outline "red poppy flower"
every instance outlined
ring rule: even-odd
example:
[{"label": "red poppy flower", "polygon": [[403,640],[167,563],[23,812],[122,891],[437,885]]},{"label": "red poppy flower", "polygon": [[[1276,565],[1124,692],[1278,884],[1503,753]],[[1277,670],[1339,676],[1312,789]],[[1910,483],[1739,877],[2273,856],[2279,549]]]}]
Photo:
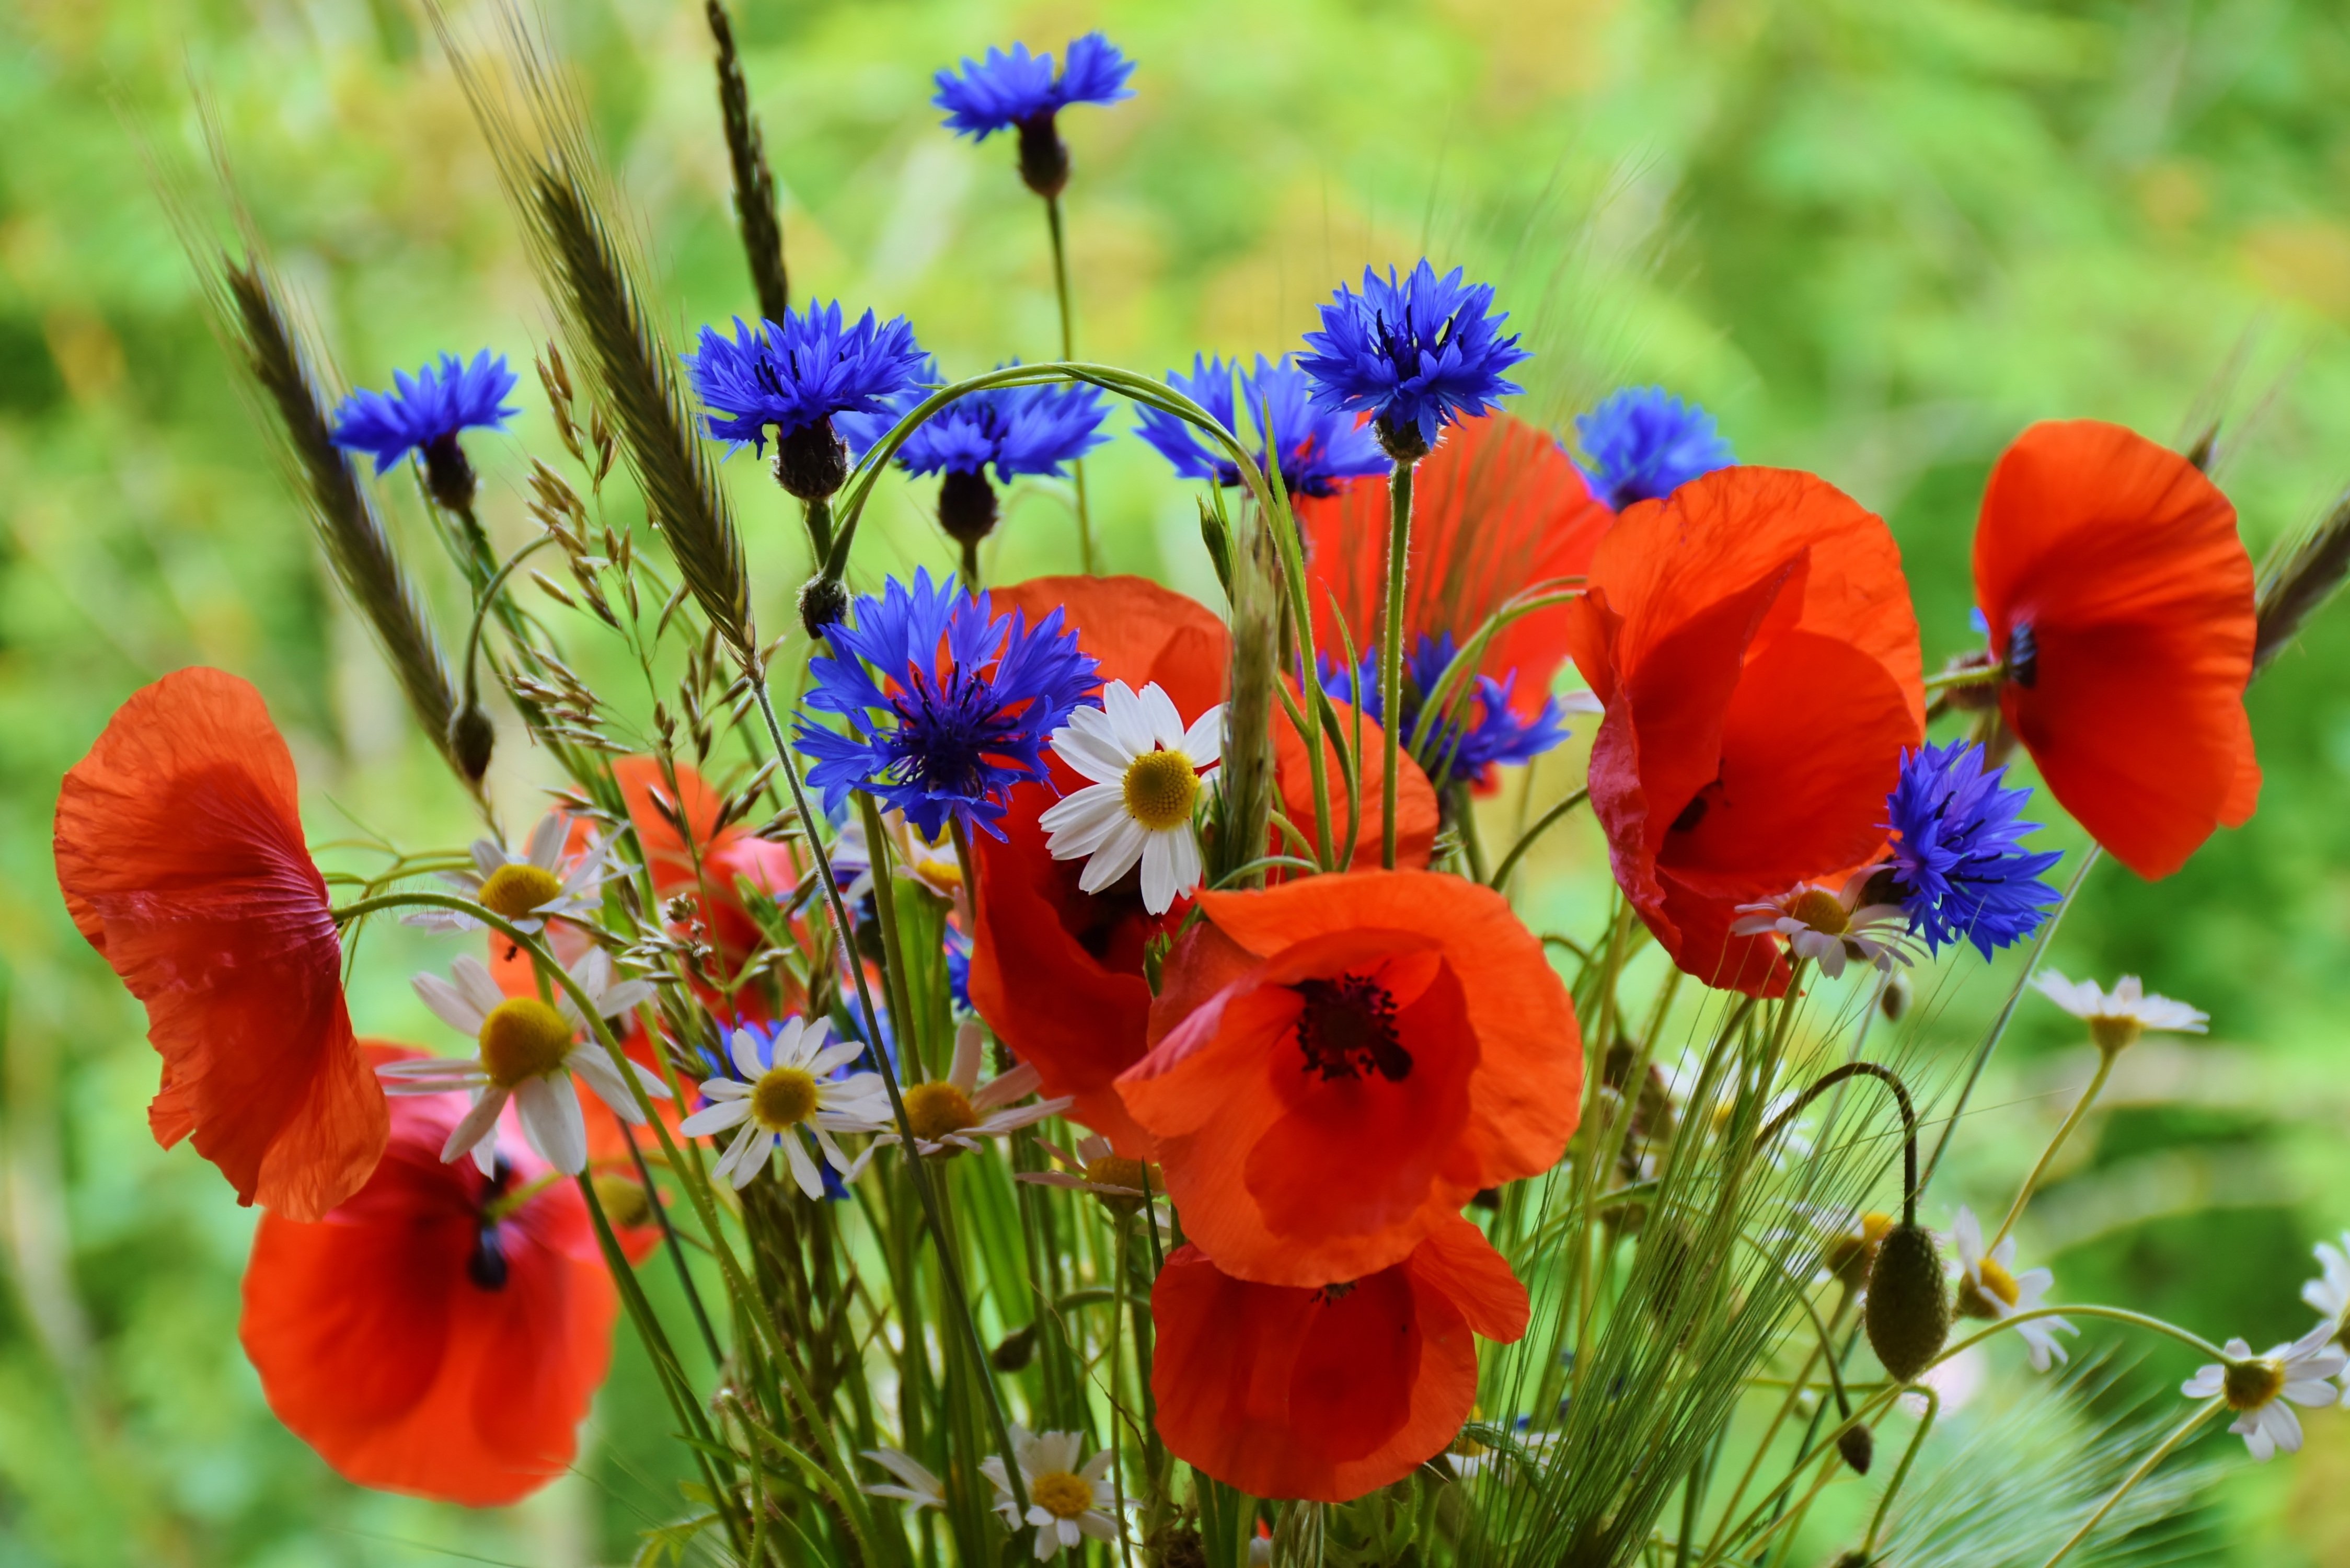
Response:
[{"label": "red poppy flower", "polygon": [[[1054,860],[1038,817],[1058,796],[1040,783],[1015,789],[1001,844],[980,835],[972,846],[978,883],[969,993],[974,1007],[1021,1060],[1037,1066],[1047,1096],[1075,1096],[1072,1117],[1110,1137],[1121,1153],[1136,1158],[1145,1147],[1111,1085],[1146,1049],[1152,992],[1143,977],[1143,951],[1152,937],[1180,926],[1187,901],[1155,918],[1144,909],[1137,875],[1094,895],[1078,887],[1083,862]],[[991,590],[998,609],[1019,608],[1034,622],[1058,607],[1104,680],[1161,686],[1188,722],[1222,700],[1231,652],[1224,624],[1203,605],[1143,578],[1070,576],[1040,578]],[[1436,801],[1424,775],[1414,766],[1399,781],[1399,858],[1424,865],[1436,828]],[[1315,830],[1304,741],[1283,718],[1275,722],[1276,778],[1286,813],[1309,835]],[[1378,843],[1378,732],[1367,720],[1365,750],[1371,763],[1357,849],[1376,858]],[[1066,794],[1087,782],[1056,758],[1051,762],[1055,789]],[[1326,749],[1333,788],[1338,780],[1335,749]]]},{"label": "red poppy flower", "polygon": [[1403,1261],[1344,1286],[1312,1289],[1249,1282],[1224,1272],[1195,1244],[1170,1254],[1152,1290],[1156,1341],[1151,1380],[1160,1434],[1174,1455],[1252,1496],[1340,1502],[1401,1480],[1450,1444],[1472,1411],[1477,1386],[1476,1334],[1506,1344],[1523,1335],[1530,1315],[1527,1293],[1476,1227],[1454,1214],[1444,1219]]},{"label": "red poppy flower", "polygon": [[1481,1189],[1540,1173],[1556,1161],[1578,1119],[1582,1063],[1578,1029],[1565,989],[1506,901],[1488,888],[1439,873],[1368,871],[1313,877],[1261,892],[1202,893],[1198,906],[1223,942],[1188,945],[1170,957],[1165,992],[1190,1000],[1205,987],[1184,969],[1203,962],[1217,988],[1180,1017],[1163,1008],[1150,1054],[1117,1080],[1129,1114],[1151,1137],[1187,1232],[1226,1272],[1260,1282],[1309,1287],[1361,1277],[1399,1262]]},{"label": "red poppy flower", "polygon": [[[443,1165],[440,1148],[467,1107],[462,1096],[424,1096],[392,1101],[390,1141],[379,1168],[357,1195],[315,1223],[272,1212],[262,1218],[244,1282],[240,1335],[274,1412],[346,1478],[361,1484],[483,1507],[515,1501],[567,1469],[577,1449],[577,1428],[606,1372],[618,1300],[577,1187],[565,1180],[539,1186],[547,1171],[518,1137],[501,1141],[497,1175],[485,1177],[470,1158]],[[400,1060],[421,1053],[369,1044],[374,1061]]]},{"label": "red poppy flower", "polygon": [[1718,471],[1625,513],[1602,542],[1570,625],[1576,663],[1606,707],[1588,769],[1592,805],[1607,834],[1616,877],[1657,939],[1682,970],[1711,984],[1767,996],[1782,994],[1791,973],[1773,938],[1731,934],[1736,909],[1859,865],[1877,853],[1901,752],[1923,733],[1918,636],[1895,543],[1879,519],[1814,475],[1743,465]]},{"label": "red poppy flower", "polygon": [[[1555,437],[1504,413],[1460,421],[1416,471],[1405,619],[1407,650],[1445,632],[1464,644],[1509,597],[1544,579],[1584,574],[1614,514],[1595,497]],[[1358,651],[1367,652],[1378,639],[1389,514],[1387,480],[1376,477],[1353,481],[1330,498],[1298,497],[1297,514],[1306,535],[1318,649],[1341,658],[1340,617]],[[1495,679],[1518,671],[1510,706],[1523,719],[1539,712],[1567,652],[1565,606],[1530,614],[1496,635],[1479,668]]]},{"label": "red poppy flower", "polygon": [[53,843],[60,888],[78,928],[147,1008],[150,1040],[163,1059],[161,1088],[150,1107],[151,1130],[164,1147],[187,1137],[234,1185],[241,1199],[315,1220],[360,1188],[384,1148],[388,1124],[382,1094],[359,1057],[340,985],[340,945],[325,886],[304,845],[294,763],[258,693],[248,683],[217,670],[192,668],[172,674],[132,695],[62,784]]},{"label": "red poppy flower", "polygon": [[2218,826],[2242,824],[2256,807],[2261,778],[2243,700],[2255,644],[2254,574],[2228,498],[2185,458],[2114,424],[2085,421],[2035,424],[2003,453],[1987,486],[1973,549],[1976,591],[1994,653],[2007,670],[1999,693],[2004,720],[2032,753],[2050,790],[2102,846],[2144,877],[2173,873]]}]

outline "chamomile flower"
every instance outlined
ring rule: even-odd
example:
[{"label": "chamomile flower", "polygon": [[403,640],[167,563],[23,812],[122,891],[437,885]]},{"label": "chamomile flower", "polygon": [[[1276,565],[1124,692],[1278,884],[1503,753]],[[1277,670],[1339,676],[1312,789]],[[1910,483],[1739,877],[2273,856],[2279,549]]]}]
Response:
[{"label": "chamomile flower", "polygon": [[943,1484],[938,1476],[900,1450],[885,1448],[862,1451],[862,1457],[889,1471],[899,1484],[864,1485],[859,1490],[867,1495],[894,1499],[905,1502],[909,1515],[926,1508],[944,1509]]},{"label": "chamomile flower", "polygon": [[[1703,1080],[1705,1058],[1703,1053],[1683,1048],[1673,1065],[1658,1067],[1666,1095],[1673,1105],[1680,1107],[1680,1124],[1701,1133],[1710,1131],[1718,1137],[1725,1133],[1736,1110],[1739,1088],[1734,1073],[1724,1073],[1715,1085],[1711,1106],[1699,1107],[1693,1100]],[[1773,1165],[1809,1158],[1814,1149],[1814,1141],[1800,1126],[1791,1126],[1774,1137],[1766,1156]],[[1794,1091],[1782,1091],[1766,1099],[1757,1122],[1757,1128],[1768,1127],[1797,1102]]]},{"label": "chamomile flower", "polygon": [[1123,681],[1111,681],[1102,689],[1102,708],[1076,708],[1051,738],[1053,751],[1092,783],[1048,808],[1040,817],[1053,858],[1087,860],[1079,880],[1082,891],[1097,894],[1140,863],[1143,905],[1151,915],[1165,913],[1178,897],[1199,885],[1202,867],[1193,819],[1204,774],[1220,762],[1223,708],[1216,704],[1186,727],[1171,698],[1154,681],[1137,692]]},{"label": "chamomile flower", "polygon": [[2232,1337],[2223,1347],[2225,1364],[2206,1364],[2180,1389],[2188,1398],[2222,1397],[2237,1417],[2229,1430],[2243,1438],[2254,1460],[2265,1462],[2277,1451],[2297,1452],[2302,1443],[2302,1426],[2290,1406],[2319,1407],[2334,1403],[2339,1394],[2331,1380],[2345,1369],[2345,1354],[2332,1343],[2335,1325],[2325,1322],[2291,1344],[2274,1347],[2263,1356],[2254,1357],[2246,1340]]},{"label": "chamomile flower", "polygon": [[[600,900],[603,883],[616,873],[609,856],[611,837],[592,840],[567,871],[562,861],[570,823],[562,814],[550,812],[540,820],[520,855],[492,839],[477,839],[471,847],[473,870],[442,874],[444,883],[504,918],[522,931],[536,933],[550,919],[567,919],[584,922],[592,917]],[[404,922],[431,930],[480,929],[481,922],[459,911],[428,907],[411,912]]]},{"label": "chamomile flower", "polygon": [[1039,1137],[1043,1148],[1065,1168],[1061,1170],[1018,1173],[1014,1179],[1037,1185],[1090,1192],[1116,1213],[1139,1212],[1146,1198],[1146,1187],[1153,1199],[1164,1194],[1163,1182],[1139,1160],[1117,1155],[1108,1138],[1088,1134],[1073,1153]]},{"label": "chamomile flower", "polygon": [[[1961,1205],[1954,1221],[1953,1235],[1961,1271],[1958,1292],[1958,1310],[1962,1315],[2000,1321],[2040,1308],[2053,1282],[2053,1272],[2045,1267],[2013,1272],[2016,1241],[2010,1235],[1986,1252],[1979,1222],[1970,1209]],[[2075,1326],[2062,1317],[2034,1318],[2017,1324],[2016,1331],[2029,1345],[2033,1369],[2043,1372],[2069,1358],[2055,1336],[2060,1333],[2078,1334]]]},{"label": "chamomile flower", "polygon": [[[1076,1101],[1072,1096],[1018,1105],[1039,1088],[1040,1075],[1033,1064],[1022,1064],[1000,1075],[982,1087],[978,1083],[982,1054],[982,1030],[976,1023],[966,1022],[959,1027],[948,1077],[912,1085],[904,1091],[904,1101],[919,1153],[928,1158],[977,1148],[980,1137],[1001,1137],[1068,1109]],[[895,1132],[883,1134],[876,1143],[890,1144],[901,1141]]]},{"label": "chamomile flower", "polygon": [[1731,930],[1734,936],[1774,933],[1783,937],[1796,958],[1812,960],[1827,978],[1840,978],[1848,961],[1856,961],[1890,973],[1895,966],[1913,963],[1916,955],[1907,941],[1908,914],[1898,904],[1860,904],[1871,873],[1864,870],[1848,878],[1839,891],[1807,883],[1762,902],[1740,905]]},{"label": "chamomile flower", "polygon": [[2035,975],[2033,985],[2059,1007],[2087,1023],[2094,1044],[2109,1054],[2133,1044],[2145,1031],[2202,1033],[2208,1029],[2208,1014],[2179,1002],[2146,992],[2138,977],[2125,974],[2108,993],[2092,981],[2072,981],[2052,970]]},{"label": "chamomile flower", "polygon": [[983,1459],[980,1467],[999,1493],[993,1507],[1015,1532],[1024,1523],[1036,1527],[1035,1558],[1040,1562],[1051,1560],[1065,1548],[1077,1548],[1085,1536],[1107,1542],[1118,1539],[1118,1524],[1110,1511],[1110,1490],[1104,1479],[1113,1456],[1107,1448],[1079,1463],[1085,1438],[1076,1432],[1032,1433],[1015,1425],[1012,1429],[1013,1447],[1029,1501],[1024,1519],[1013,1497],[1001,1455]]},{"label": "chamomile flower", "polygon": [[[478,1053],[473,1058],[428,1057],[385,1064],[377,1070],[389,1095],[430,1095],[470,1090],[473,1106],[453,1129],[442,1154],[446,1162],[470,1152],[485,1171],[492,1168],[498,1116],[511,1100],[530,1145],[562,1174],[577,1175],[587,1164],[586,1127],[573,1076],[581,1079],[622,1120],[641,1125],[645,1118],[606,1047],[592,1039],[588,1023],[565,991],[553,1004],[533,996],[507,997],[480,961],[467,954],[453,961],[450,980],[421,973],[412,981],[420,998],[443,1022],[477,1038]],[[653,986],[640,980],[615,980],[609,956],[597,948],[568,970],[600,1017],[620,1017],[653,996]],[[631,1063],[628,1067],[650,1096],[666,1098],[670,1091],[658,1076]]]},{"label": "chamomile flower", "polygon": [[857,1058],[866,1048],[856,1041],[830,1043],[828,1024],[795,1016],[777,1027],[771,1041],[763,1043],[750,1029],[735,1029],[730,1040],[730,1057],[741,1078],[723,1076],[704,1080],[699,1086],[707,1105],[681,1122],[679,1130],[690,1137],[713,1136],[739,1127],[714,1167],[715,1174],[742,1189],[756,1176],[776,1147],[782,1147],[796,1185],[811,1200],[824,1196],[824,1179],[800,1136],[811,1137],[834,1169],[852,1180],[871,1151],[853,1161],[836,1142],[834,1133],[879,1132],[891,1116],[881,1078],[869,1071],[837,1079],[832,1075]]},{"label": "chamomile flower", "polygon": [[2319,1242],[2314,1251],[2322,1269],[2321,1277],[2304,1283],[2301,1299],[2338,1329],[2343,1326],[2346,1316],[2350,1316],[2350,1231],[2343,1233],[2340,1248],[2329,1242]]}]

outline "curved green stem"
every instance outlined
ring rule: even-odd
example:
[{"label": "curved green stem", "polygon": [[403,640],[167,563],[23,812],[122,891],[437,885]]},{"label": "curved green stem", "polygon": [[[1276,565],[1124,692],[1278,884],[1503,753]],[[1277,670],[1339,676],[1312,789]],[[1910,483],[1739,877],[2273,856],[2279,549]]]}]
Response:
[{"label": "curved green stem", "polygon": [[2107,1082],[2116,1060],[2116,1053],[2100,1050],[2098,1065],[2085,1089],[2022,1182],[2012,1203],[1995,1235],[1986,1244],[1993,1249],[2007,1236],[2030,1200],[2050,1164],[2085,1116]]},{"label": "curved green stem", "polygon": [[1543,834],[1588,797],[1588,785],[1576,790],[1550,808],[1523,833],[1495,869],[1487,884],[1497,890],[1503,888],[1520,861]]},{"label": "curved green stem", "polygon": [[478,704],[478,683],[475,672],[479,648],[485,621],[504,583],[525,558],[540,548],[555,541],[551,535],[544,535],[522,546],[495,569],[478,593],[467,636],[463,663],[465,707],[469,709]]},{"label": "curved green stem", "polygon": [[1918,1454],[1939,1415],[1939,1397],[1930,1386],[1919,1385],[1915,1389],[1927,1400],[1927,1410],[1920,1419],[1899,1464],[1878,1501],[1861,1551],[1864,1562],[1872,1561],[1892,1504],[1912,1469]]},{"label": "curved green stem", "polygon": [[2139,1482],[2226,1404],[2223,1397],[2214,1397],[2196,1410],[2139,1463],[2095,1511],[2045,1560],[2041,1568],[2054,1568],[2087,1537]]}]

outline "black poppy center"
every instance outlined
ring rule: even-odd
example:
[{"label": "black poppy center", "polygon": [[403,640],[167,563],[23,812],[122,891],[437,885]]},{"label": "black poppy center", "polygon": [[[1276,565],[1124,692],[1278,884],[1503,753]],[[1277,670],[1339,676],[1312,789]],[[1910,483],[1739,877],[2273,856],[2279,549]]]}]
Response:
[{"label": "black poppy center", "polygon": [[493,1172],[486,1179],[478,1203],[475,1232],[466,1265],[467,1276],[478,1288],[493,1292],[504,1289],[511,1274],[502,1239],[501,1201],[515,1173],[511,1163],[500,1157]]},{"label": "black poppy center", "polygon": [[1312,979],[1298,981],[1292,987],[1305,1002],[1297,1024],[1297,1036],[1308,1069],[1325,1079],[1357,1078],[1374,1072],[1390,1082],[1401,1082],[1409,1075],[1413,1064],[1411,1054],[1400,1044],[1395,1000],[1385,987],[1367,977],[1347,974],[1334,980]]},{"label": "black poppy center", "polygon": [[2035,687],[2037,675],[2037,653],[2036,636],[2029,621],[2018,621],[2011,631],[2005,664],[2006,677],[2026,690]]}]

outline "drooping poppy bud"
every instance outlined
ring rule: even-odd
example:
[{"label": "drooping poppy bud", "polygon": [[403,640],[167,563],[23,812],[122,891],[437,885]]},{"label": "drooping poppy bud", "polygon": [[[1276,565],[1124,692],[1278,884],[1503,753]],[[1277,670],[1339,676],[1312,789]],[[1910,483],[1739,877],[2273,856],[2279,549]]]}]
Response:
[{"label": "drooping poppy bud", "polygon": [[1948,1338],[1952,1320],[1952,1303],[1938,1244],[1929,1230],[1914,1223],[1902,1223],[1889,1231],[1879,1244],[1869,1275],[1864,1321],[1870,1345],[1889,1376],[1901,1384],[1912,1381],[1933,1362]]}]

